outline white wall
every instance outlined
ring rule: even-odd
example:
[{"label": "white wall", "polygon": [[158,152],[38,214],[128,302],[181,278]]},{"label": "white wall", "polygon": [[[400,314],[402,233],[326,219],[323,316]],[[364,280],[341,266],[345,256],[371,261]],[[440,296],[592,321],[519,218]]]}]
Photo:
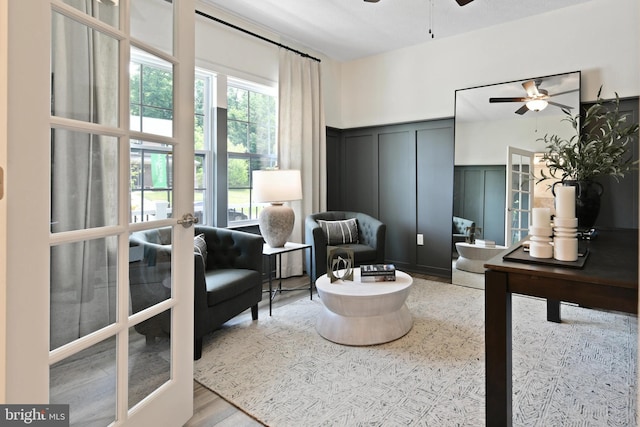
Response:
[{"label": "white wall", "polygon": [[519,120],[489,120],[485,122],[469,122],[462,126],[456,125],[455,165],[494,165],[507,163],[507,145],[535,152],[543,151],[545,144],[537,139],[544,137],[546,133],[559,135],[563,138],[569,139],[573,134],[573,129],[569,123],[560,121],[556,116]]},{"label": "white wall", "polygon": [[342,64],[341,121],[336,127],[346,128],[421,120],[454,116],[454,90],[482,85],[574,71],[582,70],[582,101],[594,100],[599,86],[604,83],[603,97],[610,98],[616,90],[622,97],[640,95],[639,20],[639,0],[594,0],[579,5],[454,37],[431,41],[418,45]]}]

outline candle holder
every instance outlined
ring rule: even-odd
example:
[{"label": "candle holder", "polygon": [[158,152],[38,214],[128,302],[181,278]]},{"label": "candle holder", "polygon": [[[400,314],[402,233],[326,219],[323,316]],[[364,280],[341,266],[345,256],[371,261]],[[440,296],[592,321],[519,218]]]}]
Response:
[{"label": "candle holder", "polygon": [[555,201],[556,207],[556,214],[554,218],[553,227],[554,232],[553,237],[553,258],[560,261],[576,261],[578,258],[578,241],[577,237],[578,233],[578,220],[575,213],[575,187],[569,186],[564,186],[556,189]]},{"label": "candle holder", "polygon": [[529,256],[536,258],[553,258],[553,252],[552,239],[553,231],[551,225],[551,213],[549,208],[533,208],[532,213],[532,224],[529,230],[530,239],[529,248]]}]

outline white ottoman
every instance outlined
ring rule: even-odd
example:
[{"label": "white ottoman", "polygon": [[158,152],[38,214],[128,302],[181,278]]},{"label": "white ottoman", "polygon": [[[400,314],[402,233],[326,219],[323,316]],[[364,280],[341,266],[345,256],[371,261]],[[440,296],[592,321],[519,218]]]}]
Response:
[{"label": "white ottoman", "polygon": [[484,266],[485,262],[504,251],[508,247],[504,246],[487,247],[461,242],[456,242],[456,249],[459,255],[458,259],[456,261],[456,269],[476,273],[484,273]]},{"label": "white ottoman", "polygon": [[324,307],[316,323],[316,330],[323,337],[333,342],[350,345],[368,345],[379,344],[395,340],[405,335],[412,328],[413,319],[405,303],[413,282],[411,276],[403,272],[396,270],[396,281],[388,282],[360,282],[360,268],[354,270],[354,281],[337,281],[332,284],[326,274],[317,279],[316,286],[318,294],[323,303]]}]

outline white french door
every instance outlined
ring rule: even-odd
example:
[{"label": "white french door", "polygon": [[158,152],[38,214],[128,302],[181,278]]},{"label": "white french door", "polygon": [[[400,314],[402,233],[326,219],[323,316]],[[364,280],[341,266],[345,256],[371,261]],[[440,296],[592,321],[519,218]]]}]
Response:
[{"label": "white french door", "polygon": [[[69,404],[71,425],[182,425],[193,413],[193,229],[177,225],[181,215],[193,212],[194,30],[194,0],[0,0],[7,15],[7,57],[0,56],[0,83],[7,86],[6,102],[0,112],[6,115],[6,138],[0,137],[0,165],[5,171],[2,228],[6,229],[4,275],[6,323],[0,337],[0,350],[6,354],[2,370],[7,381],[3,392],[7,403],[26,404],[52,403]],[[157,219],[152,215],[137,223],[131,194],[140,173],[156,179],[161,164],[164,195],[171,202],[172,218]],[[141,109],[132,111],[135,81],[129,79],[132,51],[158,65],[154,85],[147,85]],[[136,232],[164,234],[172,256],[161,260],[142,247],[130,247],[130,235]],[[153,155],[140,158],[140,146],[154,147]],[[133,126],[133,116],[142,117],[143,128]]]},{"label": "white french door", "polygon": [[509,246],[525,237],[528,233],[533,203],[534,189],[533,170],[534,172],[534,152],[529,151],[514,147],[509,146],[508,149],[506,195],[507,202],[505,223],[506,227],[505,237],[506,245]]}]

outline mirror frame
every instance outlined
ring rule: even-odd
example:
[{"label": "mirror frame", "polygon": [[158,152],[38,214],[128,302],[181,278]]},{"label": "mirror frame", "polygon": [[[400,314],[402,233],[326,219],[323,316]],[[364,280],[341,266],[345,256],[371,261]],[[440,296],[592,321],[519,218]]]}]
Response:
[{"label": "mirror frame", "polygon": [[[486,184],[484,177],[488,170],[500,172],[504,175],[505,186],[503,190],[501,206],[503,232],[501,238],[496,238],[497,226],[493,220],[494,230],[492,235],[483,234],[484,238],[496,241],[498,245],[505,245],[507,192],[506,185],[508,147],[512,146],[539,153],[545,150],[545,142],[538,140],[546,134],[556,134],[569,139],[575,132],[569,123],[562,120],[566,117],[561,108],[551,104],[541,111],[528,111],[523,114],[516,114],[516,110],[523,106],[523,102],[512,102],[490,103],[489,97],[528,97],[523,82],[541,80],[539,87],[548,91],[551,98],[548,100],[572,107],[571,115],[580,114],[581,71],[570,72],[490,84],[455,90],[454,143],[454,216],[464,217],[471,211],[483,212],[479,218],[468,218],[477,222],[476,226],[484,229],[486,203],[500,203],[499,200],[480,200],[474,203],[473,192],[482,193],[484,199],[486,187],[497,182],[497,174]],[[473,188],[465,190],[465,185],[460,182],[464,170],[470,170],[476,168],[473,172],[478,179],[468,179]],[[486,215],[495,219],[497,208],[491,208]],[[452,254],[455,259],[455,242],[452,242]],[[536,187],[534,194],[538,192]]]}]

